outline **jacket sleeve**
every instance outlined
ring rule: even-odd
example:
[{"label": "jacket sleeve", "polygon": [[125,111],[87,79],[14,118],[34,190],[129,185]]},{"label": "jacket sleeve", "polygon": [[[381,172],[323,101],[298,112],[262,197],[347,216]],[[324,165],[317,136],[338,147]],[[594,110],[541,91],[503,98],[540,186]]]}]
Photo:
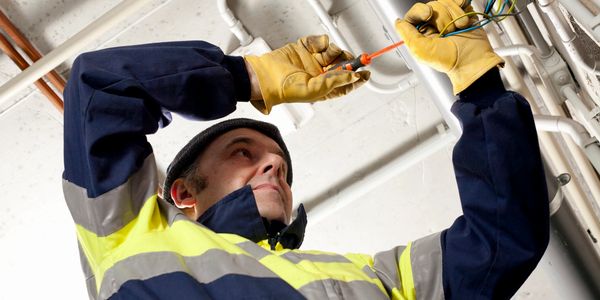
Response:
[{"label": "jacket sleeve", "polygon": [[460,100],[453,105],[452,110],[461,122],[463,133],[454,148],[453,161],[463,214],[446,230],[412,242],[406,247],[399,247],[375,255],[374,267],[390,279],[389,292],[394,290],[409,299],[509,299],[523,283],[538,263],[547,247],[549,236],[549,219],[547,190],[535,126],[529,104],[521,95],[504,90],[498,70],[491,70],[460,95]]},{"label": "jacket sleeve", "polygon": [[[208,120],[222,117],[234,111],[237,101],[249,101],[250,85],[243,58],[224,55],[219,48],[206,42],[187,41],[150,44],[106,49],[82,54],[75,60],[65,92],[64,141],[64,160],[63,187],[68,206],[77,224],[102,236],[109,235],[135,216],[144,197],[156,191],[155,179],[147,179],[156,173],[151,147],[145,138],[170,122],[170,111],[195,120]],[[127,186],[128,181],[130,186],[137,185],[135,191]],[[136,173],[144,173],[133,179]]]}]

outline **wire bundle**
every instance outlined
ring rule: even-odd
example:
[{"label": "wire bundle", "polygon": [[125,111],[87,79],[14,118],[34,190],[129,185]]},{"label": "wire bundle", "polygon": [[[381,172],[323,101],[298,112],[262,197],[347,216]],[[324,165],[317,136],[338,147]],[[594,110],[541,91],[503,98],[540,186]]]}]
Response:
[{"label": "wire bundle", "polygon": [[[498,1],[494,0],[487,0],[484,12],[478,12],[472,11],[468,12],[463,15],[456,18],[446,25],[440,32],[439,37],[446,37],[478,29],[492,22],[499,22],[505,19],[506,17],[518,15],[520,12],[513,13],[517,0],[502,0]],[[449,26],[453,24],[460,19],[464,17],[479,16],[479,15],[483,17],[482,19],[476,22],[469,27],[449,33],[445,33]],[[468,1],[470,6],[471,0]]]}]

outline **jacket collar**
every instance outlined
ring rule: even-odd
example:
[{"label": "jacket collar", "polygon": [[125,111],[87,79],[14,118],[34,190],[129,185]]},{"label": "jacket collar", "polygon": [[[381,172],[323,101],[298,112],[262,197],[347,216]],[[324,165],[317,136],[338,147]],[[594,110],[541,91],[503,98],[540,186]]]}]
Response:
[{"label": "jacket collar", "polygon": [[209,208],[197,221],[197,222],[218,233],[231,233],[239,235],[248,239],[254,242],[259,242],[263,240],[268,239],[271,249],[275,250],[275,244],[280,243],[284,248],[291,249],[295,249],[299,248],[303,241],[307,220],[306,213],[302,204],[298,207],[296,219],[290,225],[286,225],[280,222],[269,222],[260,216],[251,187],[248,185],[229,194]]}]

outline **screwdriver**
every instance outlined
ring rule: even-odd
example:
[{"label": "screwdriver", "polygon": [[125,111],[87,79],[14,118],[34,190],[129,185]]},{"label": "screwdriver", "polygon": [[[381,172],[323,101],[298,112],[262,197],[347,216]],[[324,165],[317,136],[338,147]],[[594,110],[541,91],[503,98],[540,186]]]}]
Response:
[{"label": "screwdriver", "polygon": [[344,61],[327,68],[325,72],[333,70],[343,70],[356,71],[357,69],[367,65],[371,63],[372,59],[379,56],[388,51],[404,44],[404,40],[399,42],[395,43],[379,50],[371,54],[364,53],[351,60]]}]

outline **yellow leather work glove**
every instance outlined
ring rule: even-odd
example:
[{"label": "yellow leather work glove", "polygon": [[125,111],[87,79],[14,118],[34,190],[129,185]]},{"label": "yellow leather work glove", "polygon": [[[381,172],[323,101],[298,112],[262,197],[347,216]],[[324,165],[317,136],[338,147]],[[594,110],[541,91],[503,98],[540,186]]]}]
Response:
[{"label": "yellow leather work glove", "polygon": [[[411,53],[415,58],[436,70],[447,74],[453,84],[453,91],[455,95],[464,90],[493,67],[502,66],[504,62],[498,55],[494,53],[486,34],[481,28],[474,30],[445,37],[440,36],[441,31],[456,18],[473,11],[467,0],[439,0],[426,3],[416,3],[406,14],[403,20],[399,19],[396,22],[396,29],[404,40]],[[469,27],[479,19],[474,15],[469,17],[465,16],[446,28],[445,33],[452,32]],[[421,25],[420,30],[415,29],[417,25]]]},{"label": "yellow leather work glove", "polygon": [[345,70],[331,71],[323,73],[325,67],[354,58],[349,52],[343,51],[334,44],[330,44],[328,36],[323,35],[319,36],[309,36],[301,38],[295,43],[291,43],[280,48],[260,56],[249,55],[244,57],[251,66],[257,76],[263,100],[254,100],[250,102],[263,114],[268,114],[273,106],[282,103],[305,102],[313,102],[345,95],[368,80],[371,72],[367,71],[354,72]]}]

